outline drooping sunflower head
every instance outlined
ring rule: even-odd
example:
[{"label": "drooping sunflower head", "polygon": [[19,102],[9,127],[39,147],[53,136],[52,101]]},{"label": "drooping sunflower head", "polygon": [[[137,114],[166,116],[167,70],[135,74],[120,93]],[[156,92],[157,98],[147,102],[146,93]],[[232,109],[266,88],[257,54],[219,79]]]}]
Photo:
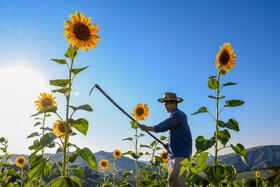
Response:
[{"label": "drooping sunflower head", "polygon": [[69,16],[71,20],[72,21],[62,21],[67,25],[63,25],[65,31],[62,36],[65,36],[67,41],[69,41],[69,46],[75,45],[74,46],[75,50],[79,50],[80,47],[83,52],[84,49],[88,50],[90,48],[96,47],[97,42],[95,42],[100,40],[99,36],[95,35],[101,30],[97,29],[98,28],[98,24],[91,24],[91,17],[87,18],[86,18],[85,14],[79,13],[77,10],[74,16],[74,14],[70,14]]},{"label": "drooping sunflower head", "polygon": [[25,163],[25,158],[23,157],[20,157],[16,158],[15,162],[17,166],[22,167]]},{"label": "drooping sunflower head", "polygon": [[259,172],[256,172],[256,177],[260,177],[261,176]]},{"label": "drooping sunflower head", "polygon": [[115,151],[114,149],[113,155],[116,159],[121,157],[122,154],[120,150],[116,149]]},{"label": "drooping sunflower head", "polygon": [[[65,134],[65,126],[66,122],[64,121],[63,123],[61,120],[57,120],[53,123],[54,125],[53,124],[54,135],[55,133],[58,137],[59,136],[63,134]],[[68,125],[68,129],[71,129],[69,123]],[[62,136],[62,138],[65,138],[65,136]]]},{"label": "drooping sunflower head", "polygon": [[102,159],[101,161],[100,159],[99,165],[101,168],[102,169],[107,169],[109,167],[109,163],[108,160],[104,159]]},{"label": "drooping sunflower head", "polygon": [[224,43],[222,48],[221,46],[217,55],[216,53],[216,61],[214,62],[215,66],[216,69],[221,68],[227,71],[228,71],[235,65],[234,61],[235,62],[236,55],[234,53],[233,55],[233,50],[231,45],[230,47],[230,43]]},{"label": "drooping sunflower head", "polygon": [[164,162],[168,162],[167,157],[167,152],[165,150],[162,154],[161,152],[160,158],[162,158]]},{"label": "drooping sunflower head", "polygon": [[149,110],[147,106],[147,104],[143,105],[142,102],[138,102],[136,106],[134,107],[136,108],[133,108],[132,114],[136,119],[137,121],[142,120],[146,120],[144,119],[148,117]]},{"label": "drooping sunflower head", "polygon": [[46,107],[57,105],[56,101],[53,99],[57,98],[52,96],[54,95],[45,93],[40,93],[40,96],[38,96],[39,99],[38,100],[34,102],[35,106],[38,106],[37,110],[41,110],[45,108]]}]

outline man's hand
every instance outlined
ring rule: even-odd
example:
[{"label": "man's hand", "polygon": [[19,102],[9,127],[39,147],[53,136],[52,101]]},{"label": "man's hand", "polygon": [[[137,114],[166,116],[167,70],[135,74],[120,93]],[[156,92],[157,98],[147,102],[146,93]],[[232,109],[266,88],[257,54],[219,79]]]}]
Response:
[{"label": "man's hand", "polygon": [[138,124],[139,128],[143,131],[154,131],[154,128],[153,127],[149,127],[145,125]]}]

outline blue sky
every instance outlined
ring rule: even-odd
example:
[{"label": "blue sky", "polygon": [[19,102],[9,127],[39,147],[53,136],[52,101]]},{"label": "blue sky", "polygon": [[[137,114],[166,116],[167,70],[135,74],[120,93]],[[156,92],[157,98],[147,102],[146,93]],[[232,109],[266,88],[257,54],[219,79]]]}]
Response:
[{"label": "blue sky", "polygon": [[[226,121],[230,118],[236,119],[240,126],[240,132],[231,132],[232,138],[229,143],[235,144],[240,142],[247,148],[262,145],[280,144],[280,118],[279,101],[280,89],[279,60],[277,59],[280,28],[280,1],[214,1],[152,0],[132,1],[128,0],[55,1],[5,1],[0,2],[1,18],[0,70],[11,67],[20,66],[26,67],[42,77],[45,84],[42,89],[49,91],[54,87],[48,87],[48,80],[68,77],[65,67],[50,61],[53,58],[63,58],[69,44],[62,35],[64,31],[62,20],[69,20],[68,14],[78,11],[84,13],[88,17],[92,17],[92,23],[99,23],[101,41],[99,41],[96,48],[87,52],[79,52],[75,62],[75,67],[92,66],[77,76],[74,85],[71,104],[75,105],[90,104],[94,111],[93,113],[77,112],[76,118],[84,117],[90,122],[90,126],[87,137],[81,134],[73,138],[73,142],[82,147],[89,147],[94,152],[101,150],[111,152],[118,147],[124,152],[132,149],[132,144],[121,140],[127,137],[134,136],[134,132],[130,127],[129,120],[102,95],[95,89],[90,97],[88,94],[92,86],[97,83],[121,106],[130,113],[139,100],[148,105],[150,111],[149,116],[143,123],[147,125],[155,125],[168,117],[163,105],[156,100],[168,91],[174,92],[185,101],[178,106],[188,115],[189,124],[194,141],[197,136],[202,135],[206,138],[212,138],[214,131],[214,122],[208,114],[194,115],[189,115],[202,106],[207,106],[211,111],[215,111],[214,101],[206,96],[213,94],[207,87],[208,76],[218,74],[213,63],[220,46],[228,42],[232,45],[236,56],[236,64],[221,81],[225,83],[230,81],[239,83],[235,86],[224,88],[222,93],[229,99],[240,99],[246,102],[243,106],[224,110],[220,118]],[[27,148],[33,141],[24,138],[37,129],[33,128],[34,119],[28,117],[37,111],[30,99],[28,107],[18,103],[13,103],[15,116],[12,120],[5,115],[2,119],[1,128],[5,128],[0,134],[10,139],[10,150],[14,153],[30,153]],[[40,91],[23,89],[13,92],[14,96],[23,100],[22,93],[26,93],[35,100]],[[56,95],[59,103],[59,111],[63,114],[65,102],[61,96]],[[149,143],[153,140],[148,135],[140,141],[143,145]],[[4,91],[11,90],[15,85],[5,84],[6,87],[0,86]],[[24,120],[19,117],[24,110],[26,114]],[[2,97],[3,101],[12,100],[15,98]],[[54,119],[50,119],[46,122],[51,126]],[[16,120],[24,122],[20,125]],[[3,106],[1,113],[6,111]],[[6,79],[3,84],[11,79]],[[223,153],[232,152],[228,150]]]}]

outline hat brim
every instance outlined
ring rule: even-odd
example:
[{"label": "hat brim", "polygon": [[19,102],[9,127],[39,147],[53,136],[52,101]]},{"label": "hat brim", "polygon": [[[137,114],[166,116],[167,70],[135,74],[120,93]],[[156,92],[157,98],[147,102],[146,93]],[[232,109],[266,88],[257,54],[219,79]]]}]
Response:
[{"label": "hat brim", "polygon": [[177,101],[177,103],[180,103],[184,100],[181,98],[177,97],[175,98],[162,98],[158,99],[158,102],[163,103],[169,101]]}]

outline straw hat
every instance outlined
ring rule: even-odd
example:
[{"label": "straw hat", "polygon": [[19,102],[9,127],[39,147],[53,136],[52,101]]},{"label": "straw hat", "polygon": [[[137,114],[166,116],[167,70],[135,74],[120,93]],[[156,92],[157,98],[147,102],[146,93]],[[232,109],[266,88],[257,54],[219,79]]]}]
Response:
[{"label": "straw hat", "polygon": [[177,97],[175,93],[170,92],[166,92],[164,95],[164,98],[161,98],[157,100],[162,103],[168,101],[177,101],[179,103],[183,101],[183,99],[179,97]]}]

